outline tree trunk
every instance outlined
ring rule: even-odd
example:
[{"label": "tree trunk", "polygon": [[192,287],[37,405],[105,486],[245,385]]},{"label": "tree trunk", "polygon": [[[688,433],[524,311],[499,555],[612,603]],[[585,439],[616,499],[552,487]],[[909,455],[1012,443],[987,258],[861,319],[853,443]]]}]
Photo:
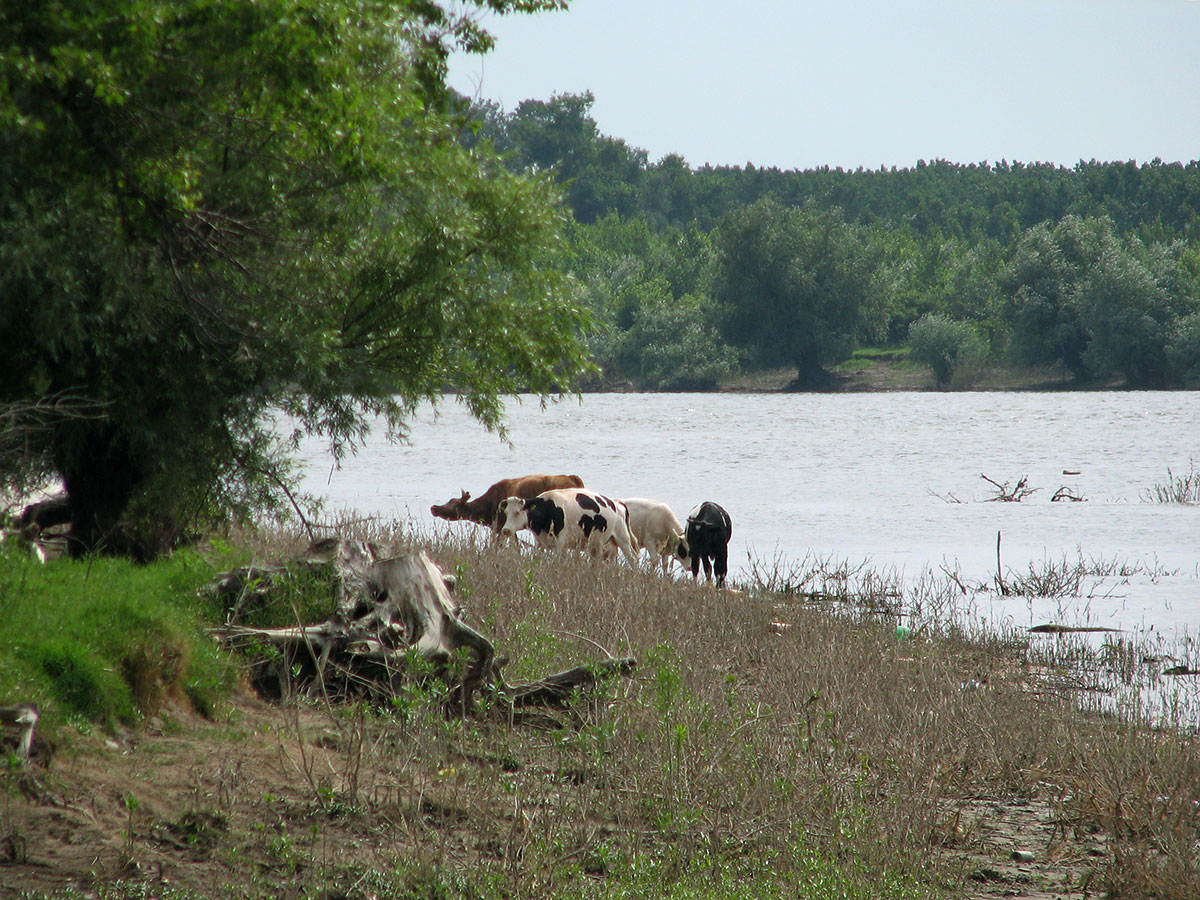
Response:
[{"label": "tree trunk", "polygon": [[789,384],[787,389],[792,391],[813,390],[826,390],[835,384],[836,380],[820,363],[819,357],[814,348],[796,354],[797,373],[795,379]]},{"label": "tree trunk", "polygon": [[99,551],[132,555],[144,561],[153,554],[130,539],[120,523],[144,478],[144,466],[135,457],[125,441],[110,427],[93,427],[69,437],[70,454],[61,454],[58,469],[63,481],[70,511],[71,529],[68,554],[78,557]]}]

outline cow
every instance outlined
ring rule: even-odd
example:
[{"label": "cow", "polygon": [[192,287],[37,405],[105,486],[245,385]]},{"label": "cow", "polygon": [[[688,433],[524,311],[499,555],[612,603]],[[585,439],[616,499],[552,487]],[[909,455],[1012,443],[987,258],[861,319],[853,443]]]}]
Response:
[{"label": "cow", "polygon": [[628,512],[629,527],[635,546],[647,550],[653,563],[656,561],[664,575],[668,572],[670,561],[674,558],[680,541],[684,533],[684,528],[668,505],[660,501],[641,498],[623,498],[620,502],[624,503]]},{"label": "cow", "polygon": [[628,513],[624,504],[581,487],[546,491],[533,498],[509,497],[502,504],[503,532],[515,535],[519,530],[528,529],[533,533],[536,544],[544,549],[565,549],[586,550],[594,555],[613,556],[619,549],[631,566],[637,566],[637,555],[629,530]]},{"label": "cow", "polygon": [[444,504],[430,506],[432,516],[453,521],[466,520],[489,526],[497,536],[501,533],[503,522],[499,515],[500,505],[508,497],[532,498],[548,490],[563,488],[584,488],[584,481],[578,475],[558,475],[536,474],[515,478],[503,479],[490,486],[483,495],[474,500],[470,500],[470,494],[464,490],[459,498],[453,498]]},{"label": "cow", "polygon": [[715,570],[717,587],[723,587],[728,567],[728,545],[732,532],[731,520],[728,513],[719,505],[710,501],[704,501],[692,509],[688,516],[685,534],[676,551],[676,555],[686,563],[689,559],[693,579],[697,578],[701,561],[704,567],[707,582],[711,581]]}]

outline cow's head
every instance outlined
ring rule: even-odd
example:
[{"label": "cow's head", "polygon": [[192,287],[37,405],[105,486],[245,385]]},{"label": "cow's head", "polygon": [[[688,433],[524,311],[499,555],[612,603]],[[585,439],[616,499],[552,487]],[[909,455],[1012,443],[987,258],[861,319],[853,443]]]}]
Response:
[{"label": "cow's head", "polygon": [[515,533],[529,527],[529,518],[526,509],[526,501],[519,497],[513,496],[505,499],[499,504],[497,518],[502,523],[501,528],[502,533],[515,535]]},{"label": "cow's head", "polygon": [[678,541],[674,554],[679,560],[686,561],[690,558],[690,550],[686,535],[678,535]]},{"label": "cow's head", "polygon": [[670,555],[681,559],[685,557],[687,552],[685,547],[686,543],[686,539],[684,533],[671,532],[666,538],[664,546],[665,552],[670,553]]},{"label": "cow's head", "polygon": [[430,509],[433,516],[452,521],[457,521],[466,517],[465,505],[470,500],[470,493],[464,490],[459,498],[453,498],[440,505],[432,505]]}]

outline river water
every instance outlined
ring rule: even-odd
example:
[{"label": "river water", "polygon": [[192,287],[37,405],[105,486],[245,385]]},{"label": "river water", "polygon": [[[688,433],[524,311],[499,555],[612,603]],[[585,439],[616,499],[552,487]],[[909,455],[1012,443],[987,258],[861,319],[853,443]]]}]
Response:
[{"label": "river water", "polygon": [[[946,568],[967,584],[989,582],[996,576],[999,534],[1002,572],[1018,573],[1056,562],[1121,563],[1120,575],[1087,579],[1077,596],[1042,599],[995,597],[984,601],[983,615],[998,623],[1023,626],[1047,622],[1108,627],[1164,638],[1191,647],[1200,625],[1200,507],[1149,501],[1148,492],[1200,463],[1200,392],[1174,392],[782,394],[590,394],[547,405],[525,397],[507,405],[508,445],[476,423],[452,398],[416,415],[407,444],[389,444],[381,435],[336,468],[321,443],[308,439],[301,448],[308,467],[304,488],[338,510],[398,519],[417,532],[477,528],[433,520],[428,508],[466,490],[476,496],[499,478],[538,472],[579,474],[589,487],[613,497],[647,497],[667,501],[681,518],[702,499],[720,502],[733,517],[730,581],[746,580],[756,565],[783,569],[802,560],[823,559],[859,563],[911,580]],[[997,489],[981,476],[1012,487],[1023,477],[1033,491],[1020,502],[996,502]],[[1052,502],[1060,487],[1083,500]]]}]

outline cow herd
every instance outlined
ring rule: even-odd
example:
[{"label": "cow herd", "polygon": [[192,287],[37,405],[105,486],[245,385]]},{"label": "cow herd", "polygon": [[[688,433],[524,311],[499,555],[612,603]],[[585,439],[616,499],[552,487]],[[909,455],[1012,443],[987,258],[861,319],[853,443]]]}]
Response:
[{"label": "cow herd", "polygon": [[578,475],[533,475],[499,481],[474,501],[466,490],[459,497],[430,507],[433,516],[452,521],[467,520],[490,527],[496,536],[514,536],[527,529],[538,548],[578,550],[609,559],[621,553],[631,566],[636,566],[639,552],[644,549],[665,576],[673,559],[679,559],[697,577],[702,564],[707,579],[723,587],[728,569],[728,545],[732,532],[730,516],[721,506],[708,500],[690,511],[685,525],[681,524],[668,505],[660,501],[641,498],[613,499],[586,488]]}]

